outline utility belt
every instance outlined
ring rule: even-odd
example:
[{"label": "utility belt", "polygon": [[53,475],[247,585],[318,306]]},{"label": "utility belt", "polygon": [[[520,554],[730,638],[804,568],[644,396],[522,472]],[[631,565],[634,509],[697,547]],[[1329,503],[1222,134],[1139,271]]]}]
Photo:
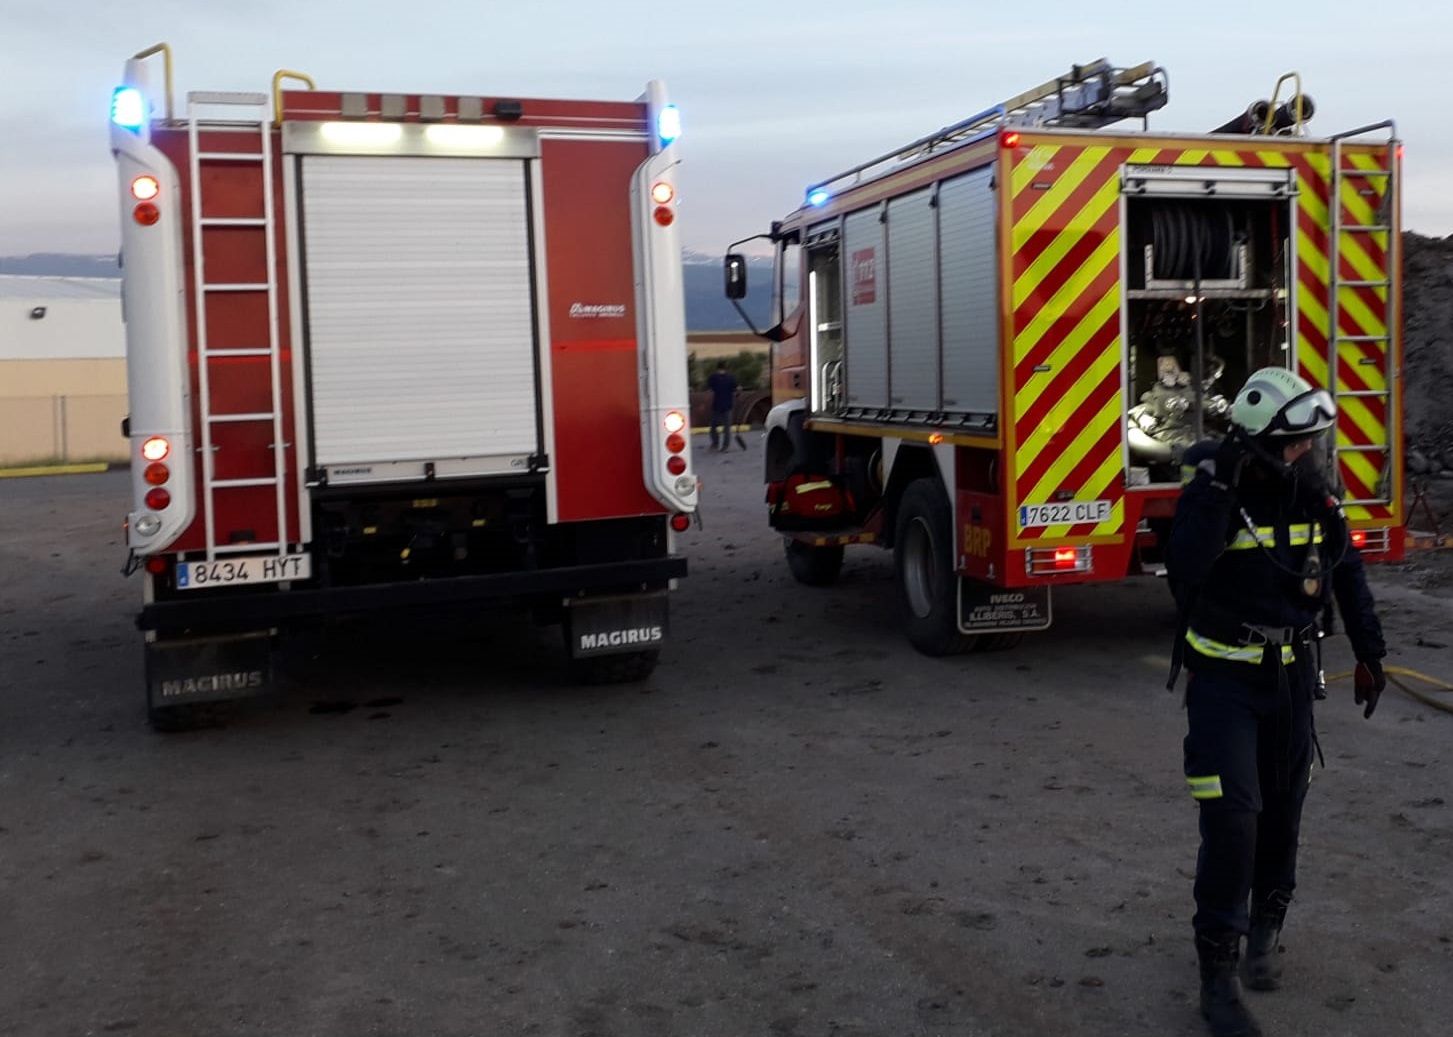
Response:
[{"label": "utility belt", "polygon": [[1275,627],[1241,622],[1236,630],[1218,630],[1214,633],[1210,633],[1193,621],[1186,632],[1186,643],[1203,656],[1224,661],[1257,664],[1267,661],[1268,656],[1284,665],[1292,664],[1296,659],[1296,646],[1309,646],[1316,638],[1316,625]]},{"label": "utility belt", "polygon": [[1188,647],[1204,660],[1211,660],[1212,664],[1288,666],[1296,662],[1298,646],[1307,649],[1303,659],[1312,659],[1314,654],[1310,649],[1318,643],[1319,631],[1316,623],[1279,626],[1244,622],[1223,607],[1207,600],[1196,604],[1188,621],[1184,622],[1172,651],[1172,666],[1167,688],[1173,688],[1184,662],[1184,651]]}]

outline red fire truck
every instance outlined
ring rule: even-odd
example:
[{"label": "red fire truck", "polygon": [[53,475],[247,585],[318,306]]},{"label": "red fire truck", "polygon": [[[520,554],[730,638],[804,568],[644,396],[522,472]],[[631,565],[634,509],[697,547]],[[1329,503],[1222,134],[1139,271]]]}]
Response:
[{"label": "red fire truck", "polygon": [[[809,585],[835,581],[846,544],[872,543],[893,549],[910,640],[928,654],[1005,646],[1051,623],[1051,589],[1157,570],[1181,482],[1179,454],[1189,443],[1225,432],[1229,403],[1250,371],[1282,364],[1335,394],[1340,416],[1326,461],[1340,476],[1355,542],[1372,561],[1402,557],[1398,182],[1402,153],[1391,121],[1316,140],[1305,132],[1313,107],[1293,73],[1273,93],[1210,134],[1151,132],[1147,118],[1167,102],[1166,75],[1152,63],[1122,69],[1100,60],[807,188],[804,203],[765,234],[777,253],[772,365],[777,404],[769,416],[766,467],[771,524],[784,534],[790,570]],[[725,271],[728,297],[745,295],[745,258],[730,252]]]},{"label": "red fire truck", "polygon": [[[578,677],[595,682],[649,674],[667,631],[667,590],[687,570],[672,538],[687,527],[698,500],[688,441],[688,397],[676,190],[680,117],[659,81],[628,103],[316,90],[307,76],[279,71],[267,93],[189,92],[184,113],[173,112],[171,50],[162,44],[130,59],[112,101],[110,137],[119,172],[134,501],[126,522],[132,569],[142,570],[148,707],[159,726],[184,722],[197,704],[255,694],[270,684],[272,634],[300,617],[509,600],[562,625]],[[146,77],[154,54],[165,61],[165,87],[152,91]]]}]

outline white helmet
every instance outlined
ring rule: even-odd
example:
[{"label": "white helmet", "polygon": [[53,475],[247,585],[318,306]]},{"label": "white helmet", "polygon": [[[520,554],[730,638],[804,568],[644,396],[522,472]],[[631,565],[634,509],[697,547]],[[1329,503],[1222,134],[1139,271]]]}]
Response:
[{"label": "white helmet", "polygon": [[1237,395],[1231,407],[1231,422],[1252,436],[1293,437],[1310,436],[1328,429],[1335,423],[1337,412],[1335,401],[1326,390],[1313,388],[1307,381],[1288,369],[1273,366],[1258,370],[1249,377]]}]

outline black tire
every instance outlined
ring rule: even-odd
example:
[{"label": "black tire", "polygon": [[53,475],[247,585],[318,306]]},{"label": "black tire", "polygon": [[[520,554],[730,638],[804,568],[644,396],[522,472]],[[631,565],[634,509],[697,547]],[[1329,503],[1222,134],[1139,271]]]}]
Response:
[{"label": "black tire", "polygon": [[152,729],[159,733],[180,733],[222,726],[225,716],[223,703],[201,703],[201,704],[154,707],[148,708],[148,720]]},{"label": "black tire", "polygon": [[829,586],[837,582],[843,565],[845,549],[842,545],[813,546],[788,538],[784,543],[785,554],[790,571],[798,582],[808,586]]},{"label": "black tire", "polygon": [[642,681],[652,674],[659,660],[659,650],[596,656],[570,660],[570,675],[573,682],[588,685],[603,685],[627,683]]},{"label": "black tire", "polygon": [[907,485],[898,506],[894,543],[895,574],[908,638],[915,648],[930,657],[962,653],[974,647],[978,638],[958,632],[957,576],[954,565],[952,508],[938,480],[922,477]]}]

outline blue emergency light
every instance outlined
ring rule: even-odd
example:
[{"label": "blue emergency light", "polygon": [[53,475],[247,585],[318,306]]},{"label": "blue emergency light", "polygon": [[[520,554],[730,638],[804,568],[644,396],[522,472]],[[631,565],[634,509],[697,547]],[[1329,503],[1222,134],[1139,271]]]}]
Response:
[{"label": "blue emergency light", "polygon": [[668,146],[681,136],[681,121],[679,109],[674,105],[666,105],[659,112],[657,116],[657,132],[662,146]]},{"label": "blue emergency light", "polygon": [[113,92],[111,104],[111,121],[118,126],[134,132],[139,130],[146,121],[146,102],[142,92],[134,87],[123,86],[116,88]]},{"label": "blue emergency light", "polygon": [[820,187],[809,192],[806,199],[809,205],[816,207],[821,206],[827,202],[830,197],[829,191]]}]

